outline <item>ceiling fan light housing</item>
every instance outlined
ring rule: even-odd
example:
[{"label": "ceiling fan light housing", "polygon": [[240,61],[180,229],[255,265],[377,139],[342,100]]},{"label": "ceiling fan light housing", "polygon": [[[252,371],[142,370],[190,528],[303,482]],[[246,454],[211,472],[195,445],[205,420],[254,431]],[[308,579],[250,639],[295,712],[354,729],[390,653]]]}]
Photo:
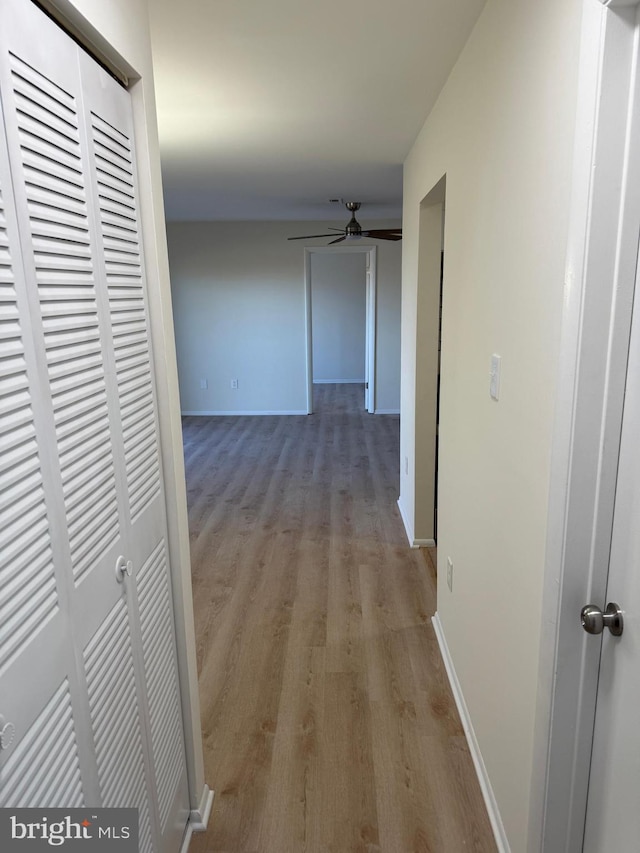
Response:
[{"label": "ceiling fan light housing", "polygon": [[355,218],[355,214],[352,214],[352,218],[347,225],[345,231],[345,236],[348,238],[358,238],[362,236],[362,228]]}]

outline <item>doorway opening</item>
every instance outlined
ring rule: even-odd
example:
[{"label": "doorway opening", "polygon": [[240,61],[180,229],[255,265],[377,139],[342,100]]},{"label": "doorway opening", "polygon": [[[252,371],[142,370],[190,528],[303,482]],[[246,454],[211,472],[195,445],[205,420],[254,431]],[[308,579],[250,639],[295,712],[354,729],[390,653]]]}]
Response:
[{"label": "doorway opening", "polygon": [[416,359],[415,460],[415,491],[414,544],[435,547],[437,532],[439,450],[439,425],[440,415],[442,312],[444,257],[444,228],[446,181],[444,176],[424,198],[420,206],[418,266]]},{"label": "doorway opening", "polygon": [[331,384],[358,384],[362,386],[363,409],[370,413],[375,413],[376,305],[376,274],[377,246],[336,247],[305,248],[307,396],[307,411],[310,415],[314,410],[314,385]]}]

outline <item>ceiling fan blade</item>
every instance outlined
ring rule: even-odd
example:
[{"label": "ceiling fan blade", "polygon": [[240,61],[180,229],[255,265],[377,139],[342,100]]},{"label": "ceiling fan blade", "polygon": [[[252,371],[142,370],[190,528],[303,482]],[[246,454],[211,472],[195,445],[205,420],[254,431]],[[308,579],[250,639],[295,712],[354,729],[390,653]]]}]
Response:
[{"label": "ceiling fan blade", "polygon": [[371,236],[394,235],[402,236],[402,228],[388,228],[386,229],[368,229],[362,232]]},{"label": "ceiling fan blade", "polygon": [[375,232],[363,231],[362,236],[365,237],[370,237],[374,239],[385,240],[397,241],[402,240],[402,234],[395,233],[391,232]]},{"label": "ceiling fan blade", "polygon": [[[342,241],[346,240],[346,236],[342,236],[337,239],[330,242],[328,245],[332,245],[336,243],[342,242]],[[333,236],[335,235],[331,235],[329,236]]]},{"label": "ceiling fan blade", "polygon": [[292,237],[286,239],[291,240],[310,239],[320,237],[332,237],[336,235],[334,234],[323,234],[319,235],[308,235],[297,237]]}]

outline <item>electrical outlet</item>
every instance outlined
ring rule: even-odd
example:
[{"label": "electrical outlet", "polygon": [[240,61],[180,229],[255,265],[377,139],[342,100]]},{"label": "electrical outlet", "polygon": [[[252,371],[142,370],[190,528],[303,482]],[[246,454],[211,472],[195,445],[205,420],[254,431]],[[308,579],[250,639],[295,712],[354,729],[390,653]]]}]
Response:
[{"label": "electrical outlet", "polygon": [[207,390],[208,386],[208,380],[206,379],[201,379],[200,382],[200,389],[203,390]]},{"label": "electrical outlet", "polygon": [[450,557],[447,557],[447,584],[450,591],[452,592],[453,584],[453,563]]},{"label": "electrical outlet", "polygon": [[237,390],[238,388],[238,379],[231,379],[230,384],[231,389]]}]

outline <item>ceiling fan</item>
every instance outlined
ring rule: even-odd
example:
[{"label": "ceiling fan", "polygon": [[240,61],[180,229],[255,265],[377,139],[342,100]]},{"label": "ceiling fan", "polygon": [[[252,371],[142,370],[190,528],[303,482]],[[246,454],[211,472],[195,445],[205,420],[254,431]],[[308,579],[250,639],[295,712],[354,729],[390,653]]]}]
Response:
[{"label": "ceiling fan", "polygon": [[355,213],[361,206],[361,202],[346,202],[345,206],[351,213],[351,218],[345,228],[336,228],[328,226],[330,230],[339,232],[340,236],[333,234],[309,235],[298,237],[291,237],[287,240],[311,239],[321,237],[338,237],[332,241],[327,245],[332,245],[347,240],[354,240],[363,237],[368,237],[376,239],[397,241],[402,239],[402,228],[378,229],[363,229],[355,217]]}]

